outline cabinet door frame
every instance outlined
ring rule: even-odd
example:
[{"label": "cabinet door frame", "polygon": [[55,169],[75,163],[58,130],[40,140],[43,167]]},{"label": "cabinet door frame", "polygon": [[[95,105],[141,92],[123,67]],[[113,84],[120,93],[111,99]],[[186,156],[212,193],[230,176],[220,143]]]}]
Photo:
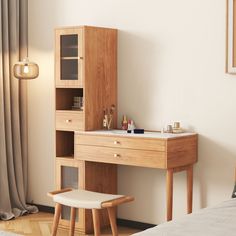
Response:
[{"label": "cabinet door frame", "polygon": [[[84,161],[80,161],[68,158],[56,158],[56,187],[57,189],[61,189],[62,187],[62,167],[73,167],[78,168],[78,188],[80,189],[84,189],[84,184],[85,186],[84,179],[84,170],[85,166]],[[85,227],[85,210],[83,209],[78,209],[78,222],[75,223],[75,229],[79,231]],[[70,221],[61,218],[60,221],[60,226],[63,228],[68,228],[70,223]]]},{"label": "cabinet door frame", "polygon": [[[64,29],[56,29],[55,34],[55,69],[56,87],[61,88],[59,87],[68,88],[82,88],[83,86],[83,81],[84,73],[83,75],[84,67],[84,57],[83,59],[84,51],[84,39],[83,28],[68,29],[66,28]],[[78,37],[78,79],[76,80],[62,80],[61,77],[61,36],[65,36],[68,35],[77,35]]]}]

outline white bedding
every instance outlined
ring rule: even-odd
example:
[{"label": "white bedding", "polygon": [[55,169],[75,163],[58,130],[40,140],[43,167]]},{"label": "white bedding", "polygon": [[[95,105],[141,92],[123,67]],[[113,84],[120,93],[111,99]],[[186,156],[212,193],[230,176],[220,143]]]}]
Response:
[{"label": "white bedding", "polygon": [[162,236],[236,236],[236,199],[231,199],[213,207],[202,209],[194,213],[187,215],[182,218],[161,224],[155,227],[133,235],[138,236],[145,236],[149,235]]}]

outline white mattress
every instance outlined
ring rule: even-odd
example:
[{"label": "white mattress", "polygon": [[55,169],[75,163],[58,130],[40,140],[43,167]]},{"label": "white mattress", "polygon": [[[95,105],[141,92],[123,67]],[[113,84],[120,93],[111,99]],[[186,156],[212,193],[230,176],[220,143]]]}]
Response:
[{"label": "white mattress", "polygon": [[182,218],[161,224],[155,227],[133,235],[138,236],[145,236],[149,235],[162,236],[236,236],[236,199],[231,199],[221,203],[213,207],[206,208],[198,211],[189,215],[187,215]]}]

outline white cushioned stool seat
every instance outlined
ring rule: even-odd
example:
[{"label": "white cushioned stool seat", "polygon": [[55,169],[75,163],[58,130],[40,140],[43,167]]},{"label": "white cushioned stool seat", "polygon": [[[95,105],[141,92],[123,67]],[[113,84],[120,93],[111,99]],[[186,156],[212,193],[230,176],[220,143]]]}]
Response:
[{"label": "white cushioned stool seat", "polygon": [[71,208],[70,227],[70,236],[74,236],[75,223],[76,213],[76,209],[80,208],[85,209],[91,209],[92,213],[93,222],[94,230],[94,236],[100,236],[100,225],[99,212],[104,208],[107,210],[110,223],[112,230],[112,236],[118,236],[116,221],[116,207],[121,204],[129,202],[134,200],[134,198],[130,196],[120,195],[107,194],[95,192],[84,190],[73,190],[70,188],[66,188],[64,189],[58,190],[48,193],[49,196],[53,197],[54,202],[56,202],[55,209],[55,213],[53,223],[52,232],[52,236],[57,236],[57,230],[61,215],[62,207],[63,205]]},{"label": "white cushioned stool seat", "polygon": [[71,191],[65,192],[57,194],[53,196],[53,200],[57,203],[68,206],[77,208],[92,209],[101,209],[102,207],[102,203],[124,197],[124,195],[116,195],[93,192],[85,190],[73,190]]}]

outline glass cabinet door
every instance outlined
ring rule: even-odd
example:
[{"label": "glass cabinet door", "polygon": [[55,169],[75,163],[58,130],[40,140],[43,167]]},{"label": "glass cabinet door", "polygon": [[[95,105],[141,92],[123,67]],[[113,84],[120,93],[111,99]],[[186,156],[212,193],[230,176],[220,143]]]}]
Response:
[{"label": "glass cabinet door", "polygon": [[[75,189],[82,188],[83,190],[83,173],[84,173],[83,169],[84,167],[83,162],[71,160],[66,158],[56,158],[56,165],[57,185],[57,189],[71,188]],[[70,207],[64,206],[62,208],[61,219],[60,224],[63,226],[67,227],[69,226],[70,218],[70,211],[71,211]],[[75,227],[78,228],[82,228],[83,226],[83,222],[84,216],[83,218],[84,211],[83,209],[79,209],[76,213],[76,223]]]},{"label": "glass cabinet door", "polygon": [[82,53],[83,52],[82,47],[82,36],[83,32],[82,29],[68,30],[60,30],[56,31],[56,53],[55,57],[56,63],[56,87],[70,87],[75,88],[82,87],[82,63],[83,58]]}]

